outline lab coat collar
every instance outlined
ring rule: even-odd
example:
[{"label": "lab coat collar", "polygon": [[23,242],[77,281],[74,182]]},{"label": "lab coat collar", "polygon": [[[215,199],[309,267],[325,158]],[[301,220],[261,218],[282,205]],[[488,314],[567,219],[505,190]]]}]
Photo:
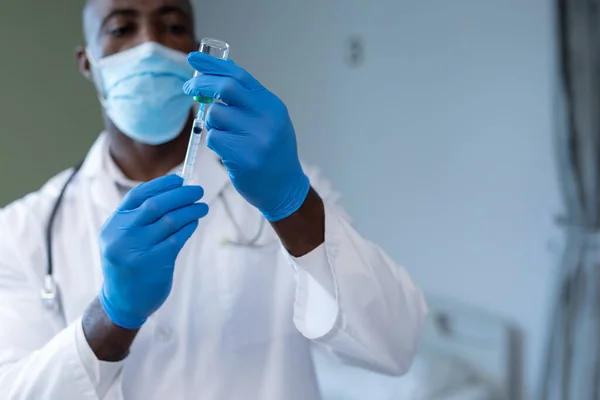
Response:
[{"label": "lab coat collar", "polygon": [[[117,207],[121,200],[116,184],[109,176],[106,163],[106,155],[109,151],[107,134],[103,132],[99,136],[90,149],[79,172],[80,178],[89,180],[92,187],[94,201],[100,207],[111,212]],[[205,140],[203,139],[196,162],[193,184],[197,184],[203,187],[205,193],[202,201],[210,204],[229,183],[229,175],[216,154],[206,147]]]}]

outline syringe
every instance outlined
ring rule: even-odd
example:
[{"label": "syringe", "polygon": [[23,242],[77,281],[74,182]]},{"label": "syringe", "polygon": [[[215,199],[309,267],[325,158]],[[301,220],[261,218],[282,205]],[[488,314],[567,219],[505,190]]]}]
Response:
[{"label": "syringe", "polygon": [[[199,110],[193,122],[192,130],[186,155],[182,171],[183,180],[185,185],[189,184],[194,172],[196,159],[201,141],[203,132],[205,128],[207,111],[210,105],[214,100],[213,98],[200,96],[194,96],[194,100],[200,103]],[[209,38],[205,38],[201,40],[199,51],[217,58],[225,60],[228,58],[229,50],[229,45],[225,42],[215,39]],[[198,71],[195,70],[194,77],[198,75]]]}]

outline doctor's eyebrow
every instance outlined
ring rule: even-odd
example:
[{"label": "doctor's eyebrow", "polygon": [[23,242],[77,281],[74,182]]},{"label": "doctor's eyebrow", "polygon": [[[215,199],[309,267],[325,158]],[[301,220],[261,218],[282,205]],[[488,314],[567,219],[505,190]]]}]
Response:
[{"label": "doctor's eyebrow", "polygon": [[[185,11],[183,8],[176,6],[165,6],[158,8],[155,12],[159,15],[178,14],[186,19],[191,22],[193,19],[189,12]],[[135,16],[139,15],[139,11],[132,9],[114,9],[105,16],[102,20],[100,27],[103,28],[110,20],[116,16]]]},{"label": "doctor's eyebrow", "polygon": [[139,12],[133,9],[115,9],[110,12],[103,18],[100,26],[101,28],[105,26],[107,22],[111,19],[116,16],[122,15],[123,16],[135,16],[139,14]]},{"label": "doctor's eyebrow", "polygon": [[189,12],[188,12],[182,8],[177,6],[161,6],[156,12],[160,15],[173,14],[177,14],[181,16],[182,16],[190,21],[192,20],[192,17]]}]

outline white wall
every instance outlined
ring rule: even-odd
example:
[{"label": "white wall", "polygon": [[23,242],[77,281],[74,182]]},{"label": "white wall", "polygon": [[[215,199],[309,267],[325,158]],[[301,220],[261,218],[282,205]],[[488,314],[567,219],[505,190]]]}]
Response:
[{"label": "white wall", "polygon": [[[526,378],[531,394],[539,374],[557,255],[548,246],[560,237],[552,222],[560,207],[553,159],[551,101],[554,68],[553,17],[551,0],[425,0],[329,1],[225,0],[200,2],[197,11],[201,36],[216,36],[231,43],[231,56],[287,102],[296,126],[303,158],[320,166],[345,197],[345,205],[364,234],[381,245],[408,268],[418,283],[427,291],[475,304],[513,320],[526,331]],[[344,62],[346,39],[353,34],[364,38],[367,59],[361,67],[352,70]]]}]

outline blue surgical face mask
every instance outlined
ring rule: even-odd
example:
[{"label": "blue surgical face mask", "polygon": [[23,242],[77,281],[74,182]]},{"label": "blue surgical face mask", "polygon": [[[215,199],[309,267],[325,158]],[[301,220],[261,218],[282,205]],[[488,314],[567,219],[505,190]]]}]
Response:
[{"label": "blue surgical face mask", "polygon": [[107,115],[119,130],[137,142],[153,145],[169,142],[178,136],[187,121],[194,100],[183,93],[182,86],[193,74],[193,70],[188,63],[186,54],[171,49],[154,42],[146,42],[131,49],[94,61],[88,52],[88,57],[92,65],[92,72],[101,103]]}]

